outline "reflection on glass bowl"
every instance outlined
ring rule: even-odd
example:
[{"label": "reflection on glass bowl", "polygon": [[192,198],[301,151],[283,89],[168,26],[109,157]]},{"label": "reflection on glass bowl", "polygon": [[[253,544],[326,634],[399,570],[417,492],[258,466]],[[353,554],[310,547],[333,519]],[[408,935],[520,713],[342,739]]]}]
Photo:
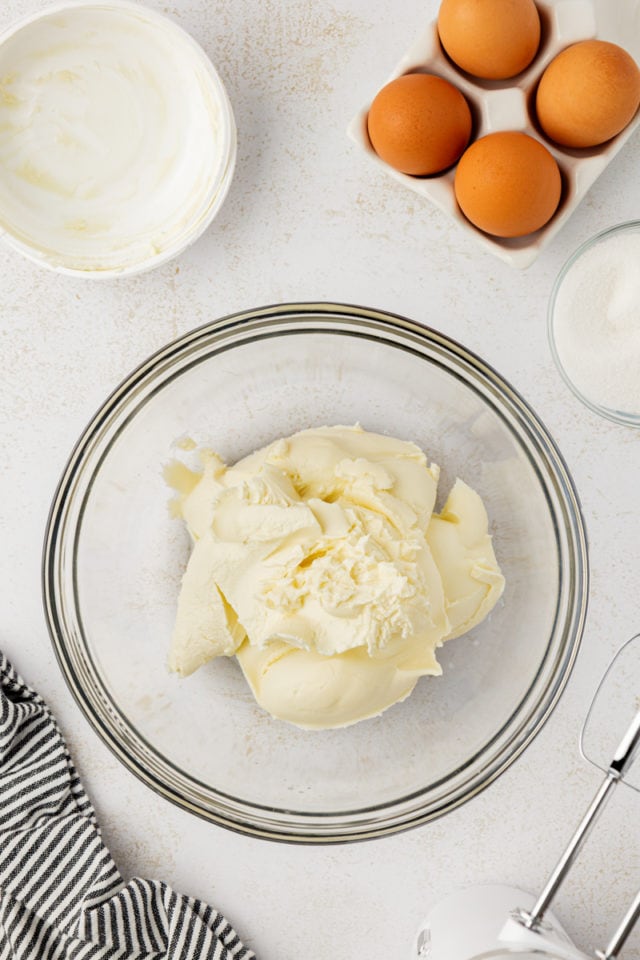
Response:
[{"label": "reflection on glass bowl", "polygon": [[[541,423],[514,390],[481,360],[437,332],[396,316],[344,305],[302,304],[270,307],[235,315],[198,329],[155,354],[118,387],[91,421],[72,454],[54,499],[44,552],[44,601],[55,649],[71,691],[99,734],[129,768],[163,796],[217,823],[258,836],[305,842],[345,841],[386,834],[433,819],[472,797],[504,770],[536,735],[561,693],[578,650],[587,603],[587,547],[578,501],[565,465]],[[340,730],[306,731],[269,718],[256,704],[234,660],[215,660],[184,681],[168,673],[166,659],[180,581],[190,547],[182,525],[170,517],[162,471],[176,439],[186,434],[209,444],[230,463],[276,438],[309,426],[357,422],[366,428],[417,442],[442,469],[443,491],[458,474],[472,484],[485,501],[507,586],[502,601],[485,623],[440,650],[443,677],[422,679],[410,698],[377,718]]]}]

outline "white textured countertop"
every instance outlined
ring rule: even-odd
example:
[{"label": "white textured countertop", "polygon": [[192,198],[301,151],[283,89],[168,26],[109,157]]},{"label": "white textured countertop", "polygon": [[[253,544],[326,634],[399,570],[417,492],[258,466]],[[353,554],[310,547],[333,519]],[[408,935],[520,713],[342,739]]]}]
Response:
[{"label": "white textured countertop", "polygon": [[[639,501],[640,435],[596,418],[567,392],[552,363],[546,339],[545,311],[552,281],[567,255],[588,236],[619,221],[640,216],[640,136],[633,137],[597,182],[568,223],[532,267],[521,273],[484,252],[446,217],[376,169],[344,135],[352,114],[385,79],[413,36],[435,13],[437,2],[377,0],[234,0],[176,0],[170,5],[150,4],[170,14],[204,45],[227,86],[240,132],[237,173],[221,214],[201,240],[179,259],[153,273],[122,281],[87,282],[47,273],[0,247],[1,438],[0,495],[2,614],[0,645],[55,711],[101,819],[106,839],[124,875],[156,876],[221,908],[262,960],[409,960],[415,930],[430,904],[455,888],[481,881],[510,882],[537,891],[598,784],[598,774],[579,759],[576,737],[590,697],[614,649],[639,628],[640,510]],[[198,324],[227,313],[268,303],[298,300],[346,301],[397,312],[440,329],[479,353],[515,385],[546,423],[568,462],[581,497],[589,533],[592,571],[591,603],[583,647],[567,691],[543,731],[519,761],[479,797],[435,823],[395,837],[348,846],[304,848],[248,839],[200,821],[157,797],[121,766],[97,738],[67,692],[50,645],[40,602],[40,549],[50,500],[69,451],[92,412],[121,378],[152,351]],[[556,910],[583,949],[600,948],[640,883],[640,797],[621,789],[557,901]],[[4,0],[0,26],[44,5],[34,0]],[[636,931],[625,956],[639,955],[640,931]]]}]

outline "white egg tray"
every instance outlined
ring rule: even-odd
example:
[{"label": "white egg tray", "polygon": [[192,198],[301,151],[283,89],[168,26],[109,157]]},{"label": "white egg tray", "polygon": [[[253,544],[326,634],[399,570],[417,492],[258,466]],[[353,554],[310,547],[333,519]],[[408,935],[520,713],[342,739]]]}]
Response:
[{"label": "white egg tray", "polygon": [[[598,177],[632,134],[640,122],[640,110],[623,131],[601,147],[578,150],[562,148],[546,138],[538,127],[534,111],[535,92],[544,69],[560,50],[577,41],[596,37],[618,43],[638,61],[640,52],[640,3],[634,0],[542,0],[537,2],[542,28],[540,48],[531,66],[515,78],[503,81],[487,81],[474,78],[456,68],[442,50],[434,20],[406,52],[389,77],[374,90],[370,102],[357,113],[348,127],[348,135],[389,175],[432,203],[452,218],[483,247],[514,267],[525,268],[533,263],[542,250],[558,232]],[[457,204],[454,192],[455,166],[442,174],[426,177],[415,177],[398,172],[379,158],[372,148],[367,131],[367,117],[371,101],[380,88],[392,79],[411,72],[433,73],[453,83],[465,96],[470,106],[473,119],[472,141],[495,131],[512,130],[525,132],[543,143],[559,163],[562,179],[562,195],[557,211],[543,228],[524,237],[505,239],[493,237],[478,229],[463,216]]]}]

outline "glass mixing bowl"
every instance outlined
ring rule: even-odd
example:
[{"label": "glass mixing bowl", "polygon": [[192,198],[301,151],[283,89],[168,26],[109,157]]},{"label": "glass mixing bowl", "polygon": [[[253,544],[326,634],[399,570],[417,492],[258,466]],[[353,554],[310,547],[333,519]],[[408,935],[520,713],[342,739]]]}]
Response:
[{"label": "glass mixing bowl", "polygon": [[[385,834],[433,819],[469,799],[506,769],[538,732],[565,685],[579,645],[587,603],[587,545],[578,500],[565,465],[540,421],[513,389],[483,361],[443,335],[399,317],[348,305],[302,304],[261,308],[205,325],[162,349],[133,372],[107,400],[78,441],[56,491],[46,537],[43,568],[45,608],[56,652],[71,691],[98,733],[130,769],[163,796],[217,823],[253,835],[302,842],[346,841]],[[439,653],[444,676],[420,680],[414,694],[379,717],[341,730],[305,731],[270,718],[256,705],[235,660],[220,658],[183,681],[168,673],[166,659],[180,581],[191,546],[182,523],[170,517],[162,467],[175,453],[174,441],[186,435],[208,444],[231,462],[276,438],[310,426],[359,422],[367,429],[416,441],[442,469],[442,495],[458,474],[478,490],[487,505],[497,555],[506,577],[506,592],[489,619],[471,633],[447,643]]]}]

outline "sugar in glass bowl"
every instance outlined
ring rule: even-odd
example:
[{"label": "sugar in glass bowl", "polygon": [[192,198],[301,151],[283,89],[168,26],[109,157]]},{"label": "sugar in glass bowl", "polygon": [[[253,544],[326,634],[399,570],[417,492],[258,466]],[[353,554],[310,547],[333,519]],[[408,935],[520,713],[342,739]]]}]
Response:
[{"label": "sugar in glass bowl", "polygon": [[640,260],[640,219],[621,223],[600,232],[583,243],[565,262],[554,284],[548,307],[548,331],[551,351],[561,376],[572,391],[589,409],[607,419],[627,426],[640,427],[640,321],[640,283],[638,279],[638,264]]},{"label": "sugar in glass bowl", "polygon": [[[44,602],[55,650],[72,693],[97,732],[127,766],[158,793],[208,820],[254,836],[301,842],[338,842],[383,835],[434,819],[466,801],[495,779],[522,751],[540,729],[562,692],[578,650],[586,610],[588,570],[586,539],[577,496],[561,456],[533,411],[493,369],[461,346],[433,330],[399,317],[358,307],[327,304],[291,304],[258,309],[210,323],[167,346],[136,369],[105,402],[76,444],[55,495],[44,548]],[[488,509],[496,552],[507,583],[503,599],[486,621],[469,634],[447,643],[439,652],[443,677],[422,679],[411,696],[379,717],[344,729],[308,732],[271,718],[257,706],[234,659],[219,658],[183,681],[168,673],[166,659],[180,582],[190,547],[182,523],[170,517],[162,467],[173,456],[175,439],[189,435],[233,461],[274,439],[313,425],[359,423],[366,429],[416,441],[441,468],[443,495],[458,474],[479,491]]]}]

